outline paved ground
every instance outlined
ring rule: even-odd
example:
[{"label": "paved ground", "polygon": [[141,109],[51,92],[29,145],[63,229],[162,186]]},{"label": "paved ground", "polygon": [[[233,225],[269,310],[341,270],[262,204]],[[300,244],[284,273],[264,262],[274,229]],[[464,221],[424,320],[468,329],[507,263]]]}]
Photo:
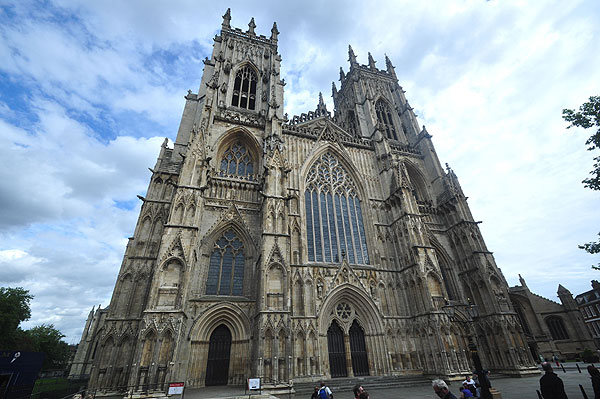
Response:
[{"label": "paved ground", "polygon": [[[542,374],[521,378],[510,378],[491,375],[492,386],[501,393],[503,399],[538,399],[536,389],[539,389],[539,379]],[[566,373],[561,370],[555,370],[564,383],[566,392],[570,399],[578,399],[583,397],[578,384],[583,386],[589,398],[594,398],[590,378],[586,370],[587,364],[579,363],[582,373],[578,372],[574,363],[569,363],[566,368]],[[364,385],[370,394],[371,399],[433,399],[438,397],[434,394],[430,383],[416,386],[403,388],[391,388],[381,389]],[[198,389],[188,389],[185,393],[185,399],[204,399],[243,396],[245,391],[243,387],[223,386],[225,387],[209,387]],[[351,386],[347,392],[334,393],[334,399],[352,399]],[[309,399],[308,395],[297,396],[299,395],[276,395],[280,399]],[[454,382],[450,387],[451,391],[458,397],[458,383]],[[246,394],[247,399],[257,399],[256,395],[249,398]]]}]

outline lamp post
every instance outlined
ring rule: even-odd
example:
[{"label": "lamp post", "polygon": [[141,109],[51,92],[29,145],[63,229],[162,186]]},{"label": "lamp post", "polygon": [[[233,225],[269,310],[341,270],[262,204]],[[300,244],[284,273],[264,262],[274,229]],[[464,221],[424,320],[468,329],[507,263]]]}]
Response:
[{"label": "lamp post", "polygon": [[[481,399],[493,399],[489,389],[490,387],[487,373],[484,373],[476,344],[471,333],[472,323],[479,315],[477,305],[462,305],[448,304],[442,308],[451,321],[463,323],[467,333],[468,347],[475,366],[475,370],[480,386]],[[463,307],[464,311],[459,308],[459,307]]]}]

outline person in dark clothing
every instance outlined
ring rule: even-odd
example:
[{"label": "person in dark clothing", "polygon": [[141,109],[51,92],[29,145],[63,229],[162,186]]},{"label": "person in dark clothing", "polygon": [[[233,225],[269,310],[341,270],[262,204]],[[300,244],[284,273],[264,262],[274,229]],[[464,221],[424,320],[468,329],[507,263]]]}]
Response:
[{"label": "person in dark clothing", "polygon": [[357,384],[353,387],[353,391],[355,398],[355,399],[359,399],[359,395],[364,391],[362,384]]},{"label": "person in dark clothing", "polygon": [[542,367],[545,372],[544,376],[541,377],[540,382],[540,390],[544,399],[568,399],[564,389],[564,385],[563,382],[553,371],[551,364],[547,362],[542,363]]},{"label": "person in dark clothing", "polygon": [[432,385],[433,389],[437,396],[443,399],[458,399],[455,395],[450,392],[446,382],[440,379],[437,379],[432,381]]},{"label": "person in dark clothing", "polygon": [[359,395],[358,399],[370,399],[369,393],[365,390],[363,390]]},{"label": "person in dark clothing", "polygon": [[320,390],[319,386],[315,386],[314,391],[311,396],[311,399],[319,399],[319,390]]},{"label": "person in dark clothing", "polygon": [[600,399],[600,371],[593,365],[588,365],[587,368],[589,374],[590,374],[592,382],[592,385],[594,393],[594,399]]}]

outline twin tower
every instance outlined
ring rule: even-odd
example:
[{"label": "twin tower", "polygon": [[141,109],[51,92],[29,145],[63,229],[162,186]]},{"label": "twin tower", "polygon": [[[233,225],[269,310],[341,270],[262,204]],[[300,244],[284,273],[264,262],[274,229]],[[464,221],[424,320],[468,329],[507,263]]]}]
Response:
[{"label": "twin tower", "polygon": [[385,70],[378,69],[369,53],[368,65],[360,65],[350,47],[348,72],[340,71],[340,87],[333,86],[334,110],[329,111],[320,97],[316,110],[291,117],[284,112],[284,81],[281,76],[277,25],[273,25],[270,36],[257,35],[253,18],[245,31],[230,26],[230,10],[226,12],[210,58],[206,57],[202,81],[197,94],[189,90],[173,149],[164,143],[152,174],[133,237],[130,237],[109,308],[91,311],[70,375],[90,375],[90,386],[115,390],[128,385],[136,390],[163,389],[168,381],[184,381],[188,387],[227,384],[245,384],[247,378],[261,377],[264,388],[337,377],[398,375],[457,376],[474,370],[468,343],[476,343],[485,368],[515,374],[529,372],[534,364],[508,296],[507,283],[486,246],[454,172],[442,167],[427,130],[420,128],[387,56]]}]

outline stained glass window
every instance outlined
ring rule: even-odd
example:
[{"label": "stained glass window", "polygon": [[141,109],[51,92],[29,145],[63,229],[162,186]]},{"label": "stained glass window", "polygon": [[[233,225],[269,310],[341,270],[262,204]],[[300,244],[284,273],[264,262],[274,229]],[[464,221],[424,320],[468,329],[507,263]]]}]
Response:
[{"label": "stained glass window", "polygon": [[232,105],[242,108],[253,110],[255,109],[257,81],[257,76],[252,67],[246,65],[238,70],[236,74],[232,99]]},{"label": "stained glass window", "polygon": [[383,124],[385,131],[386,135],[389,139],[398,140],[397,134],[394,125],[391,112],[389,106],[382,100],[378,100],[375,106],[377,117],[379,123]]},{"label": "stained glass window", "polygon": [[248,176],[254,174],[253,160],[251,154],[241,142],[237,141],[230,145],[223,154],[220,166],[221,175]]},{"label": "stained glass window", "polygon": [[229,229],[216,242],[210,257],[208,273],[205,291],[207,295],[228,295],[241,296],[243,292],[244,264],[245,260],[243,244],[236,236],[233,230]]},{"label": "stained glass window", "polygon": [[356,186],[346,171],[332,154],[327,152],[318,159],[308,172],[305,196],[308,260],[312,262],[340,262],[342,256],[346,256],[349,263],[358,264],[368,264],[369,262],[360,201],[357,194]]}]

